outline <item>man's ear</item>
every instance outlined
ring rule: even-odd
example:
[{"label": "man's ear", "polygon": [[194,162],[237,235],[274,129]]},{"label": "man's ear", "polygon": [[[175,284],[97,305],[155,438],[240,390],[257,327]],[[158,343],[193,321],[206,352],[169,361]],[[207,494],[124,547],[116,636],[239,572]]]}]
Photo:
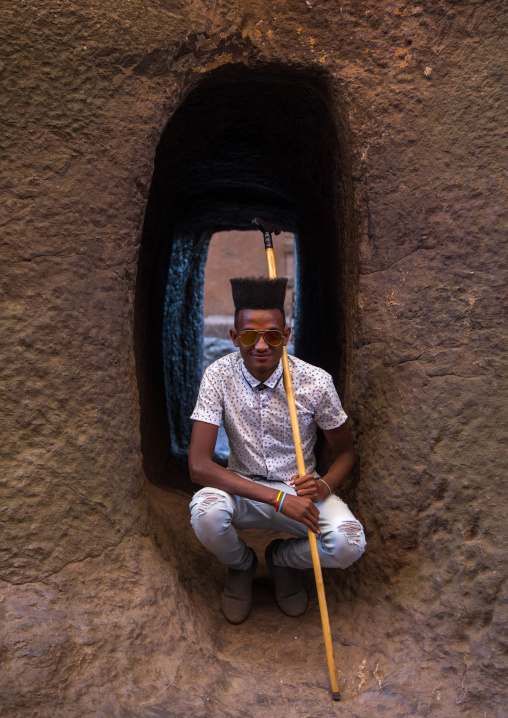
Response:
[{"label": "man's ear", "polygon": [[230,332],[230,336],[232,340],[235,347],[239,347],[239,338],[236,329],[232,328],[228,331]]},{"label": "man's ear", "polygon": [[286,346],[289,340],[291,333],[291,329],[288,325],[284,330],[284,334],[283,345]]}]

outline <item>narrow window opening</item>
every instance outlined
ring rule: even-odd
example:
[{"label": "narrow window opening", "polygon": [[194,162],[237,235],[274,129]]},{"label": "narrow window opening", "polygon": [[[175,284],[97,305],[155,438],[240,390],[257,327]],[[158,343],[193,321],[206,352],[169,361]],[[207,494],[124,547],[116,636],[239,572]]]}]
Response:
[{"label": "narrow window opening", "polygon": [[[278,260],[278,273],[291,275],[291,264],[294,260],[294,283],[287,295],[297,297],[291,316],[295,333],[294,353],[302,359],[330,371],[343,387],[345,367],[346,317],[351,315],[355,281],[346,266],[355,268],[356,247],[352,190],[345,124],[331,111],[326,78],[316,70],[298,71],[280,66],[252,69],[237,64],[212,71],[188,94],[163,131],[157,151],[146,212],[138,266],[135,315],[135,345],[141,415],[140,423],[144,471],[151,482],[185,490],[191,489],[186,462],[192,423],[190,419],[202,374],[204,339],[216,317],[227,311],[222,308],[203,314],[207,257],[223,232],[252,230],[251,219],[257,215],[276,223],[296,238],[293,255]],[[245,261],[224,271],[223,279],[253,272]],[[262,263],[266,260],[259,231],[254,242]]]}]

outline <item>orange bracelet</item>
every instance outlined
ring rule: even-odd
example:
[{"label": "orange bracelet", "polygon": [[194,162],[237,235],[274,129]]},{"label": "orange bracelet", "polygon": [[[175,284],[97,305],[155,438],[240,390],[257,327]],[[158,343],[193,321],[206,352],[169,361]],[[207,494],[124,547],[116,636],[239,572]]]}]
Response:
[{"label": "orange bracelet", "polygon": [[323,499],[323,496],[322,487],[318,480],[316,480],[316,482],[320,490],[320,501],[324,500]]}]

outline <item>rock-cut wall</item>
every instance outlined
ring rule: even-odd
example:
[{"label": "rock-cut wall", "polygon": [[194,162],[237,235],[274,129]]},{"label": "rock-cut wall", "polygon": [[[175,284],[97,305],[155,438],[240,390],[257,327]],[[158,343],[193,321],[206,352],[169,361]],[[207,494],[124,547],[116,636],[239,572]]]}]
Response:
[{"label": "rock-cut wall", "polygon": [[[506,582],[505,393],[506,129],[506,3],[434,0],[404,6],[382,0],[213,0],[120,0],[80,2],[3,2],[0,32],[2,125],[0,325],[2,412],[0,524],[0,701],[2,716],[109,717],[335,715],[368,718],[374,715],[502,718],[505,714]],[[161,298],[175,237],[193,236],[199,253],[207,216],[209,231],[242,226],[237,208],[250,212],[254,192],[257,202],[280,213],[282,227],[297,234],[309,287],[303,321],[312,333],[312,313],[329,320],[330,343],[321,358],[337,380],[361,459],[344,494],[367,529],[368,551],[348,572],[325,576],[343,703],[331,704],[315,593],[305,617],[295,622],[281,616],[272,603],[267,571],[261,565],[251,618],[239,628],[225,625],[217,610],[223,569],[208,557],[189,531],[187,506],[190,487],[184,468],[170,461],[161,372]],[[234,95],[246,91],[248,78],[294,99],[292,117],[286,120],[287,102],[277,109],[279,135],[270,135],[266,112],[252,113],[242,136]],[[189,97],[200,98],[202,116],[215,119],[195,144],[207,159],[201,166],[190,135],[171,153],[161,155],[166,128]],[[257,153],[235,153],[245,164],[224,164],[224,126],[240,147],[254,148],[263,125],[272,158],[285,141],[293,147],[255,184],[243,170]],[[230,167],[232,201],[213,183],[216,169],[225,181]],[[214,107],[213,93],[192,95],[216,85],[230,102]],[[313,250],[311,225],[318,220],[324,257]],[[320,361],[319,343],[313,333],[303,351]],[[171,156],[180,162],[181,174],[171,176]],[[261,558],[264,544],[256,536],[250,537]]]}]

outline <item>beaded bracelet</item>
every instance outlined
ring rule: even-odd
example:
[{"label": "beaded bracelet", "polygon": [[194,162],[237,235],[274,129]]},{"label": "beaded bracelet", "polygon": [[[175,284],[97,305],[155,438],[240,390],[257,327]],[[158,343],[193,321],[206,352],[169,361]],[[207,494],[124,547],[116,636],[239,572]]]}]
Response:
[{"label": "beaded bracelet", "polygon": [[280,512],[282,507],[282,505],[287,494],[284,491],[283,495],[282,500],[281,500],[277,510],[277,512]]}]

